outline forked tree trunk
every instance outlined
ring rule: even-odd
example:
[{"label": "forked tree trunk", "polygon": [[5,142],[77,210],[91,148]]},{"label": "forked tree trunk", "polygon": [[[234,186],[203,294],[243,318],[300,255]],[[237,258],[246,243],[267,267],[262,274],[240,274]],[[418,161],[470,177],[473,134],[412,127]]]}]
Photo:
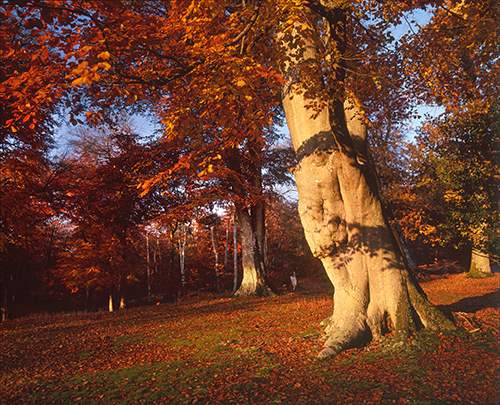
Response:
[{"label": "forked tree trunk", "polygon": [[[292,33],[280,35],[281,45],[286,55],[285,69],[286,83],[283,98],[283,104],[292,140],[299,162],[294,170],[299,196],[299,211],[306,238],[314,256],[320,259],[335,289],[333,313],[325,327],[326,339],[324,348],[318,356],[322,358],[334,355],[347,348],[359,345],[371,338],[376,339],[389,330],[393,330],[398,337],[406,337],[420,325],[433,329],[448,328],[453,325],[428,302],[424,293],[412,279],[404,266],[402,258],[384,216],[373,173],[355,146],[355,132],[351,138],[347,126],[343,101],[335,100],[325,103],[325,94],[303,93],[312,85],[320,92],[322,87],[321,77],[304,77],[303,66],[308,66],[307,72],[321,72],[313,39],[305,37],[304,30],[292,28]],[[355,127],[363,121],[350,123],[353,132],[360,129]],[[292,48],[292,43],[297,44],[302,49]]]},{"label": "forked tree trunk", "polygon": [[471,258],[469,272],[470,277],[478,277],[492,274],[489,254],[488,252],[484,252],[478,249],[472,248],[471,253]]},{"label": "forked tree trunk", "polygon": [[252,218],[247,208],[241,207],[236,210],[239,226],[240,224],[240,232],[242,251],[242,258],[243,278],[240,287],[235,293],[236,296],[259,295],[259,296],[272,295],[271,289],[267,286],[264,273],[264,264],[259,250],[256,232],[254,228]]}]

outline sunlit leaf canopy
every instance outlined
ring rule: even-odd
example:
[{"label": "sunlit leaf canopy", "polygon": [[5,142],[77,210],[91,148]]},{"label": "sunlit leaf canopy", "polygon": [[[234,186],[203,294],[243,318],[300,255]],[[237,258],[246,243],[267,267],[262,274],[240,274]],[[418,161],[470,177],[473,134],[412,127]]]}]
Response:
[{"label": "sunlit leaf canopy", "polygon": [[[2,137],[30,144],[44,141],[41,128],[61,105],[68,109],[70,123],[97,123],[113,110],[121,108],[144,108],[154,111],[163,125],[165,140],[189,147],[179,159],[144,185],[144,193],[164,177],[181,170],[191,170],[204,178],[217,169],[217,157],[223,151],[252,141],[264,148],[266,137],[280,115],[280,102],[283,80],[280,67],[287,62],[274,41],[279,31],[285,36],[296,29],[313,32],[321,56],[320,68],[303,65],[297,73],[305,77],[321,73],[327,94],[342,97],[352,92],[361,103],[373,128],[402,122],[411,116],[418,102],[437,102],[449,108],[488,108],[496,94],[495,76],[498,69],[495,40],[495,4],[491,1],[303,1],[299,0],[257,1],[64,1],[56,0],[38,1],[3,1],[1,12],[2,58],[0,92],[4,109],[1,116]],[[324,17],[334,9],[345,11],[343,50],[338,49],[338,41],[326,41],[332,34]],[[433,17],[424,27],[410,21],[413,10],[424,10]],[[409,25],[408,32],[396,43],[390,29],[401,23]],[[311,83],[309,93],[321,92]]]}]

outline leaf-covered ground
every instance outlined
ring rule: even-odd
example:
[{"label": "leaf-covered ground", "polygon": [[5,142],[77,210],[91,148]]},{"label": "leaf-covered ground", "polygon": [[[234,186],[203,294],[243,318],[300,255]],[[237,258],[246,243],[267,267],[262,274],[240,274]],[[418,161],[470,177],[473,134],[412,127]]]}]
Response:
[{"label": "leaf-covered ground", "polygon": [[330,403],[464,403],[493,404],[499,402],[497,370],[499,365],[498,346],[500,311],[500,275],[483,279],[468,279],[461,274],[422,283],[433,302],[456,312],[457,321],[470,331],[441,336],[423,333],[412,339],[405,348],[390,341],[343,353],[333,360],[319,362],[314,358],[321,346],[319,322],[329,314],[332,304],[329,296],[304,291],[271,298],[219,298],[176,305],[164,305],[131,309],[118,313],[70,314],[19,319],[0,326],[0,403],[255,403],[262,404],[285,403],[299,404]]}]

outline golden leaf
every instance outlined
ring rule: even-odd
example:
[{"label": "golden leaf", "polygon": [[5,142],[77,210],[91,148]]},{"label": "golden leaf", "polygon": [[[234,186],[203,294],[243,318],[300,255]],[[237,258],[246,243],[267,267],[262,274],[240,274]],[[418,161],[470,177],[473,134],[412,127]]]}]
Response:
[{"label": "golden leaf", "polygon": [[97,56],[97,58],[104,60],[105,60],[109,59],[111,55],[110,54],[108,51],[106,51],[99,53]]}]

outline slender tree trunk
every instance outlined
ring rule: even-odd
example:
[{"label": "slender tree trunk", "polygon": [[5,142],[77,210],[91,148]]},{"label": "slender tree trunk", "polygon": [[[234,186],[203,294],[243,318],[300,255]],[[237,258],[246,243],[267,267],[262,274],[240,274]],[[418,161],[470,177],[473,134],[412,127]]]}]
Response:
[{"label": "slender tree trunk", "polygon": [[150,235],[146,234],[146,266],[147,286],[147,294],[148,302],[151,298],[151,274],[150,255],[149,236]]},{"label": "slender tree trunk", "polygon": [[492,271],[490,261],[489,253],[482,251],[478,249],[472,248],[471,253],[471,258],[470,262],[469,275],[472,277],[479,277],[493,274]]},{"label": "slender tree trunk", "polygon": [[90,290],[88,285],[86,285],[85,288],[85,304],[84,308],[85,312],[89,312],[89,302]]},{"label": "slender tree trunk", "polygon": [[113,293],[110,293],[108,299],[108,310],[109,312],[113,312],[114,311],[113,300]]},{"label": "slender tree trunk", "polygon": [[210,226],[210,230],[211,242],[214,255],[214,271],[215,281],[216,291],[218,292],[220,291],[219,282],[218,267],[219,269],[219,257],[216,244],[214,226]]},{"label": "slender tree trunk", "polygon": [[227,273],[229,266],[229,243],[230,223],[229,218],[227,218],[225,230],[225,234],[224,255],[224,273]]},{"label": "slender tree trunk", "polygon": [[155,260],[155,273],[159,273],[161,265],[161,248],[160,237],[161,236],[157,235],[156,240],[156,248],[155,253],[156,251]]},{"label": "slender tree trunk", "polygon": [[251,209],[253,224],[255,230],[258,248],[262,259],[263,265],[263,271],[265,275],[267,272],[267,262],[266,239],[265,216],[265,202],[262,198],[254,204]]},{"label": "slender tree trunk", "polygon": [[263,270],[264,266],[259,249],[255,230],[253,226],[253,222],[250,213],[248,209],[244,207],[239,207],[236,209],[239,225],[240,223],[240,233],[242,249],[242,258],[243,278],[240,286],[235,295],[239,296],[254,295],[272,295],[272,292],[266,283]]},{"label": "slender tree trunk", "polygon": [[157,249],[158,245],[157,240],[158,240],[156,237],[156,242],[153,248],[153,265],[152,272],[154,275],[157,271]]},{"label": "slender tree trunk", "polygon": [[187,240],[187,232],[188,232],[186,224],[182,224],[180,229],[180,233],[178,243],[179,254],[180,276],[181,280],[180,293],[182,295],[184,294],[186,285],[185,264],[185,251]]},{"label": "slender tree trunk", "polygon": [[8,279],[6,275],[2,284],[0,307],[0,320],[1,322],[5,322],[8,318],[10,314],[9,313],[8,306],[9,298]]},{"label": "slender tree trunk", "polygon": [[236,212],[233,215],[233,293],[237,292],[238,284],[238,230],[236,216]]},{"label": "slender tree trunk", "polygon": [[[398,337],[408,336],[419,324],[434,329],[452,327],[451,323],[429,303],[422,291],[410,276],[406,269],[391,230],[386,221],[376,186],[375,175],[361,153],[355,146],[355,135],[348,132],[343,100],[335,98],[326,103],[321,77],[306,77],[301,70],[306,65],[309,71],[321,72],[313,37],[307,37],[303,29],[293,27],[291,35],[280,35],[281,45],[287,57],[284,71],[287,81],[284,92],[283,103],[293,145],[299,161],[294,171],[299,195],[299,212],[308,243],[314,255],[320,259],[335,289],[335,300],[334,311],[326,326],[326,343],[319,356],[323,358],[382,335],[384,331],[393,329]],[[312,86],[316,89],[316,95],[304,91]],[[350,124],[351,128],[362,122]],[[306,19],[305,24],[313,25]]]}]

